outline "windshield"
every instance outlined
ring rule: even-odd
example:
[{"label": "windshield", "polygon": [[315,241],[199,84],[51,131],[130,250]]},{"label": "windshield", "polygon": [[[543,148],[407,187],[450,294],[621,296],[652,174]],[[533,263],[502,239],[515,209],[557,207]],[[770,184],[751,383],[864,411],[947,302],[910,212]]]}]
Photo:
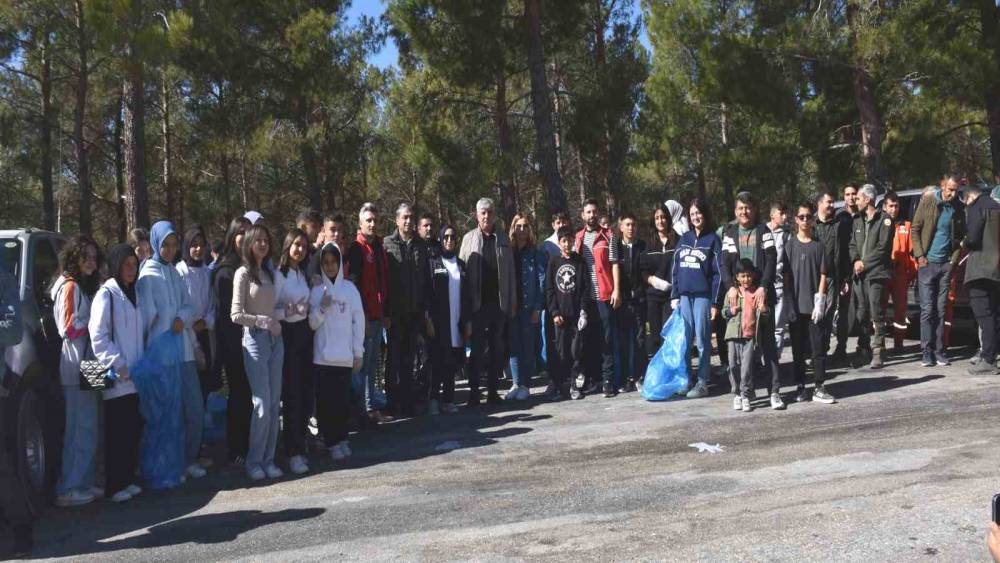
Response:
[{"label": "windshield", "polygon": [[4,238],[0,238],[0,264],[8,270],[15,278],[19,280],[19,276],[21,263],[21,257],[22,245],[20,241],[16,239]]}]

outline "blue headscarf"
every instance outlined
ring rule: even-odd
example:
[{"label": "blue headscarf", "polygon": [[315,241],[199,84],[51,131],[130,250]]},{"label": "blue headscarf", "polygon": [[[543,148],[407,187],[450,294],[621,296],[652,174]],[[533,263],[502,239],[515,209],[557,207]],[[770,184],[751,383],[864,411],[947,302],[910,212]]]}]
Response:
[{"label": "blue headscarf", "polygon": [[153,253],[151,259],[163,264],[169,264],[160,257],[160,249],[166,238],[172,234],[176,236],[176,232],[173,224],[169,221],[159,221],[153,225],[150,231],[150,241]]}]

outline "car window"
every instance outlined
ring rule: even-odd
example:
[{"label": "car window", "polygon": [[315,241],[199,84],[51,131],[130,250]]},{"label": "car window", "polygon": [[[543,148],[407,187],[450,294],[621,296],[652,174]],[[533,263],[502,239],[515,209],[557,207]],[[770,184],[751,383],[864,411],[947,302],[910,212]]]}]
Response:
[{"label": "car window", "polygon": [[34,250],[31,256],[32,264],[32,287],[35,299],[38,304],[43,304],[48,298],[48,291],[49,287],[56,277],[59,267],[57,255],[49,239],[35,239],[33,243]]}]

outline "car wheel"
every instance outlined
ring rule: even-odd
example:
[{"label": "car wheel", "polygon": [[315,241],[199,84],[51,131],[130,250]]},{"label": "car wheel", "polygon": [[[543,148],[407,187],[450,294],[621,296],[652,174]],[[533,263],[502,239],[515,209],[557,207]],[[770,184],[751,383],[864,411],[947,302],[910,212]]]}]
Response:
[{"label": "car wheel", "polygon": [[27,494],[28,500],[36,514],[42,511],[54,489],[59,454],[56,450],[56,439],[51,421],[42,394],[34,388],[28,387],[21,393],[16,405],[16,432],[14,442],[14,448],[17,472]]}]

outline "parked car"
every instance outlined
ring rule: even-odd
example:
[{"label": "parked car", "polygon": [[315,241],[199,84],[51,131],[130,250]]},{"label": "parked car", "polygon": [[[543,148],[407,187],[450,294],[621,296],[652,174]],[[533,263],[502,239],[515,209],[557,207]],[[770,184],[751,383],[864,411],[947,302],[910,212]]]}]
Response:
[{"label": "parked car", "polygon": [[24,330],[23,342],[6,350],[3,360],[9,367],[7,390],[0,390],[0,415],[3,419],[4,436],[1,446],[8,448],[18,476],[26,490],[28,498],[37,514],[51,499],[60,466],[64,415],[64,406],[59,380],[58,366],[61,342],[53,317],[53,305],[48,289],[59,273],[58,256],[66,238],[56,233],[32,229],[15,230],[0,230],[0,249],[19,284]]}]

